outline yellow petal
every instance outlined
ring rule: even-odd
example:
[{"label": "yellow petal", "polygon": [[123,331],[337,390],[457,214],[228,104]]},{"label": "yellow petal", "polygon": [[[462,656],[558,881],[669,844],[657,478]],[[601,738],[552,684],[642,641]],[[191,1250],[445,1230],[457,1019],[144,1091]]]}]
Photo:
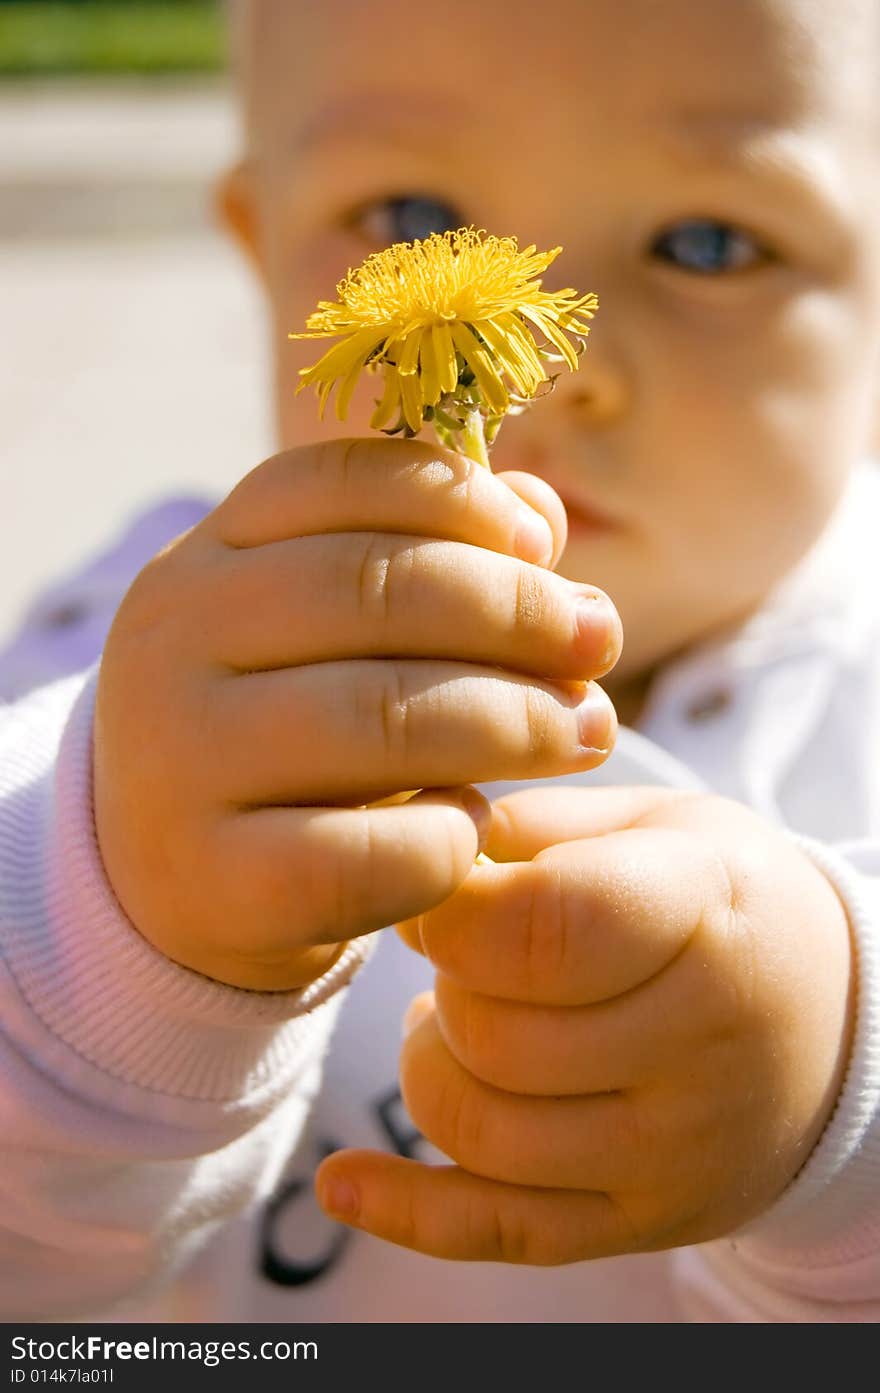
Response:
[{"label": "yellow petal", "polygon": [[[331,377],[320,384],[318,391],[319,413],[319,419],[323,420],[328,399],[336,380],[335,378]],[[360,365],[357,365],[359,370]]]},{"label": "yellow petal", "polygon": [[505,370],[519,393],[523,396],[533,395],[534,388],[532,384],[533,375],[524,361],[518,346],[513,339],[502,331],[498,324],[491,320],[478,321],[474,326],[488,345],[496,360],[497,365]]},{"label": "yellow petal", "polygon": [[563,334],[552,322],[549,317],[533,307],[523,304],[519,310],[520,314],[534,323],[547,340],[556,347],[572,370],[577,369],[577,355],[569,340]]},{"label": "yellow petal", "polygon": [[434,323],[431,331],[440,385],[442,393],[450,393],[454,391],[458,381],[458,369],[455,350],[449,325],[445,323]]},{"label": "yellow petal", "polygon": [[420,342],[421,344],[422,331],[417,329],[409,332],[403,341],[398,357],[398,370],[401,376],[407,376],[418,372]]},{"label": "yellow petal", "polygon": [[396,369],[388,367],[385,371],[384,393],[372,416],[370,423],[372,429],[382,429],[399,416],[401,407],[399,380]]},{"label": "yellow petal", "polygon": [[362,330],[332,347],[311,367],[301,370],[300,375],[304,385],[309,385],[330,379],[334,380],[348,374],[355,362],[360,361],[362,365],[374,350],[386,336],[387,330],[371,328]]},{"label": "yellow petal", "polygon": [[451,327],[453,342],[473,372],[485,401],[493,412],[504,413],[509,407],[509,396],[502,380],[489,356],[466,325],[454,322]]},{"label": "yellow petal", "polygon": [[423,403],[420,378],[417,374],[411,374],[404,376],[398,375],[404,418],[410,429],[414,432],[419,432],[423,423]]},{"label": "yellow petal", "polygon": [[569,312],[584,315],[588,318],[593,318],[595,312],[598,308],[598,297],[593,293],[589,293],[577,298],[568,308]]},{"label": "yellow petal", "polygon": [[419,369],[421,378],[423,399],[426,405],[434,406],[438,402],[441,395],[441,387],[437,367],[433,332],[425,331],[421,336],[419,363]]},{"label": "yellow petal", "polygon": [[335,404],[335,412],[337,419],[341,422],[346,419],[349,405],[354,391],[365,367],[362,361],[356,361],[345,378],[341,382]]},{"label": "yellow petal", "polygon": [[532,337],[520,319],[514,313],[508,313],[498,317],[498,326],[516,346],[520,354],[524,366],[528,368],[532,381],[530,396],[547,377],[545,367],[538,354]]}]

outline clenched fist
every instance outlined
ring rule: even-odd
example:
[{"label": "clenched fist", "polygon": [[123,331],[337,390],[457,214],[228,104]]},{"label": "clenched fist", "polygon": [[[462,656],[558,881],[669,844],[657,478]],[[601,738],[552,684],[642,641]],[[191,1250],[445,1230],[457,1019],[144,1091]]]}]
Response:
[{"label": "clenched fist", "polygon": [[[488,805],[469,785],[477,781],[544,776],[594,767],[614,744],[613,707],[592,680],[612,667],[620,651],[620,623],[608,598],[546,569],[564,547],[564,512],[555,493],[525,476],[497,477],[457,454],[418,442],[351,440],[292,449],[258,466],[207,519],[161,552],[137,577],[116,615],[101,663],[95,725],[95,813],[102,858],[118,900],[139,932],[172,960],[226,983],[264,991],[295,988],[319,976],[351,938],[432,907],[457,890],[473,863]],[[367,807],[390,794],[417,788],[429,790],[403,806]]]},{"label": "clenched fist", "polygon": [[439,907],[400,927],[405,938],[437,968],[436,992],[413,1002],[401,1062],[401,1090],[415,1125],[456,1164],[437,1168],[371,1152],[338,1152],[318,1170],[318,1195],[330,1213],[392,1241],[444,1258],[551,1264],[701,1242],[728,1233],[763,1211],[779,1195],[807,1158],[833,1108],[843,1075],[852,1023],[849,932],[844,910],[831,884],[788,836],[728,799],[654,789],[532,789],[497,802],[487,850],[501,864],[476,866],[460,889]]}]

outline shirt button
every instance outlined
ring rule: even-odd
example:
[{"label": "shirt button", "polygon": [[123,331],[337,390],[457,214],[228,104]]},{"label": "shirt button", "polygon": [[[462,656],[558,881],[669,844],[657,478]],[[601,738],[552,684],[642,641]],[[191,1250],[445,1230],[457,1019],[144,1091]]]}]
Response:
[{"label": "shirt button", "polygon": [[74,601],[60,604],[46,613],[43,622],[46,628],[58,629],[71,627],[83,621],[89,613],[87,606],[80,602]]},{"label": "shirt button", "polygon": [[704,693],[695,698],[687,707],[685,713],[686,717],[689,721],[697,723],[707,721],[724,713],[730,706],[733,700],[733,694],[730,688],[720,687]]}]

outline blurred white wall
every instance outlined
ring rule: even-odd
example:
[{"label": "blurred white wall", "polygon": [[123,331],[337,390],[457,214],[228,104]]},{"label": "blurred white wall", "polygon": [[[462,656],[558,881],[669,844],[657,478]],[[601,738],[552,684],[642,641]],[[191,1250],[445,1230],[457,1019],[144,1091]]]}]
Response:
[{"label": "blurred white wall", "polygon": [[272,449],[262,305],[249,273],[212,223],[210,181],[236,149],[235,116],[223,85],[0,85],[0,642],[37,586],[109,541],[135,510],[172,492],[192,491],[218,497]]}]

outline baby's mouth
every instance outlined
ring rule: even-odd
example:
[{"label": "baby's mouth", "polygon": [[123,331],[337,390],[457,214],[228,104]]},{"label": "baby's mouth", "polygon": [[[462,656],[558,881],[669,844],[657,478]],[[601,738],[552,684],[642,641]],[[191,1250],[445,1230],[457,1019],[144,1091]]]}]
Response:
[{"label": "baby's mouth", "polygon": [[533,468],[531,471],[551,486],[558,495],[565,508],[570,536],[594,536],[619,530],[622,525],[620,521],[599,507],[582,493],[573,489],[569,484],[553,478],[550,474]]},{"label": "baby's mouth", "polygon": [[549,485],[558,495],[566,510],[570,535],[593,536],[620,530],[624,525],[622,521],[598,506],[577,484],[581,481],[573,479],[568,472],[555,470],[550,462],[549,451],[530,449],[516,459],[504,462],[495,467],[503,469],[521,469],[536,476]]}]

